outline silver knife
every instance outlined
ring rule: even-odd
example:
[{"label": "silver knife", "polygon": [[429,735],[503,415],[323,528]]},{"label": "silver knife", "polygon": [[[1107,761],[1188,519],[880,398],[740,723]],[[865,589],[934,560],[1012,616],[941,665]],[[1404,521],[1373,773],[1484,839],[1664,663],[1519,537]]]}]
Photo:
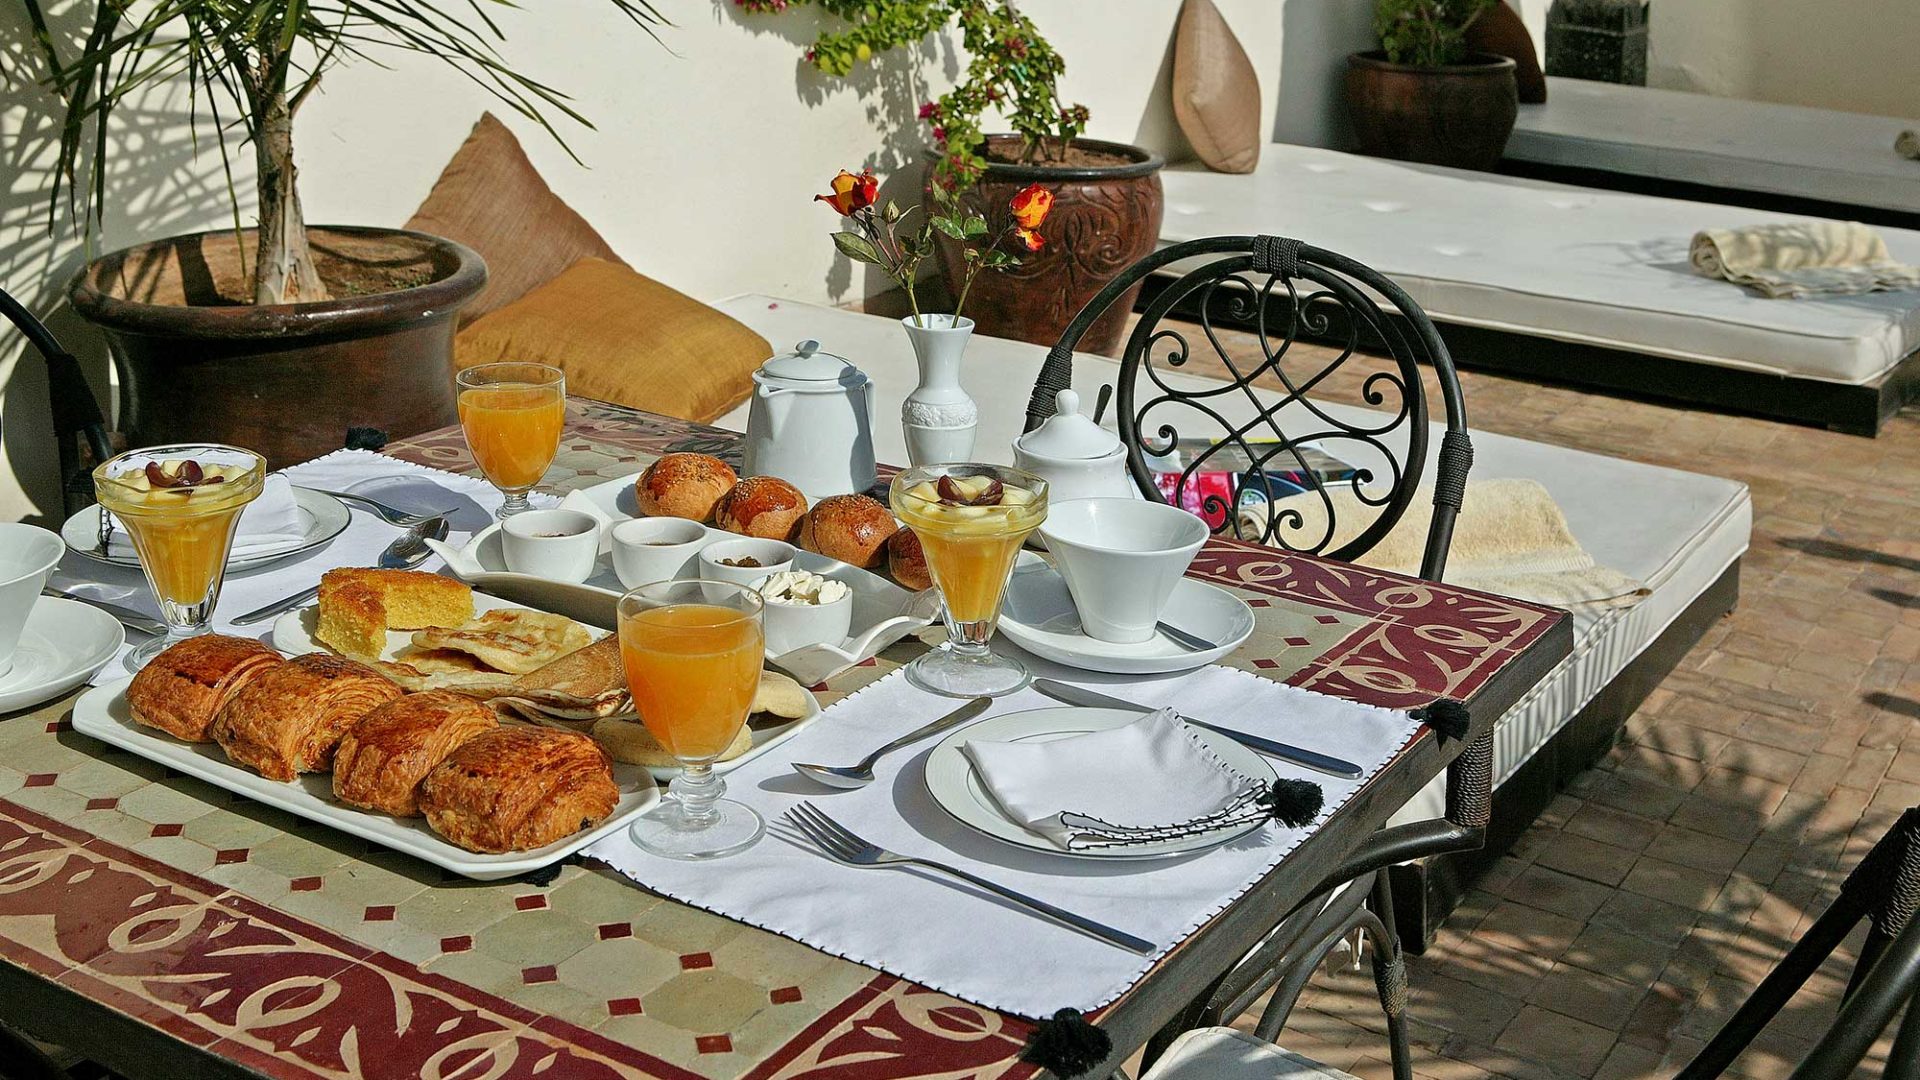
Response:
[{"label": "silver knife", "polygon": [[[1180,714],[1183,722],[1215,732],[1242,743],[1251,748],[1308,768],[1346,779],[1358,779],[1363,772],[1358,766],[1348,761],[1268,738],[1221,727]],[[1034,689],[1047,696],[1069,704],[1087,707],[1121,709],[1142,712],[1155,711],[1147,707],[1076,686],[1048,679],[1036,679],[1032,684]]]},{"label": "silver knife", "polygon": [[159,620],[129,608],[96,598],[73,593],[48,585],[41,590],[44,595],[84,604],[98,609],[111,616],[128,628],[153,635],[163,635],[167,633],[167,626]]}]

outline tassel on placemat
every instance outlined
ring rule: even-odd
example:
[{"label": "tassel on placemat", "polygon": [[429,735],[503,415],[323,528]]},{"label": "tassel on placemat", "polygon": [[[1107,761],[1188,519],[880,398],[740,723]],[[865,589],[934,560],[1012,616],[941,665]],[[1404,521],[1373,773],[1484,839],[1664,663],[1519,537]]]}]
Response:
[{"label": "tassel on placemat", "polygon": [[1324,804],[1324,794],[1322,788],[1314,782],[1297,779],[1280,779],[1275,781],[1260,800],[1275,820],[1289,827],[1303,827],[1316,819]]},{"label": "tassel on placemat", "polygon": [[1471,715],[1466,705],[1458,700],[1444,698],[1436,700],[1427,706],[1411,710],[1410,715],[1432,727],[1442,739],[1462,739],[1468,734],[1471,724]]},{"label": "tassel on placemat", "polygon": [[1064,1007],[1036,1025],[1020,1055],[1021,1061],[1043,1067],[1062,1079],[1083,1075],[1104,1061],[1112,1050],[1111,1038],[1107,1033],[1088,1022],[1079,1010]]},{"label": "tassel on placemat", "polygon": [[346,432],[344,443],[345,448],[362,450],[379,451],[389,442],[389,436],[384,430],[372,427],[349,427]]}]

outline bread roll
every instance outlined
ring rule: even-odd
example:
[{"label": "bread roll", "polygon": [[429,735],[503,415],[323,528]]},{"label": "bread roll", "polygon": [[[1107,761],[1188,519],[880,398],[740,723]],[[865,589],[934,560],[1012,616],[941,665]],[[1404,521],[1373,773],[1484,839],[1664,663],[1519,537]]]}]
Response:
[{"label": "bread roll", "polygon": [[821,500],[803,517],[797,543],[804,549],[865,569],[876,569],[885,563],[887,542],[899,526],[885,505],[865,494],[834,495]]},{"label": "bread roll", "polygon": [[643,472],[636,482],[637,503],[642,513],[651,516],[670,516],[705,522],[712,518],[716,504],[739,480],[731,467],[716,457],[695,453],[672,453],[659,458]]},{"label": "bread roll", "polygon": [[714,512],[714,524],[724,530],[746,536],[785,541],[793,538],[808,507],[806,497],[789,482],[773,476],[753,476],[740,481],[721,499]]},{"label": "bread roll", "polygon": [[902,527],[892,535],[887,544],[890,573],[902,587],[916,591],[932,587],[932,581],[920,540],[909,528]]}]

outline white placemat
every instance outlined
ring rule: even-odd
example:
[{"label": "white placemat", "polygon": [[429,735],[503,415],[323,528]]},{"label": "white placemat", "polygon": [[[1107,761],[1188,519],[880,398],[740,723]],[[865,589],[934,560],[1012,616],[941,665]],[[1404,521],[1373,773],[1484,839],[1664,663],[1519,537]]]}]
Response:
[{"label": "white placemat", "polygon": [[[830,707],[818,722],[770,754],[727,775],[729,794],[759,809],[771,824],[768,837],[743,853],[713,862],[688,863],[651,856],[617,833],[585,851],[656,892],[997,1010],[1035,1018],[1069,1006],[1089,1011],[1116,999],[1155,961],[1112,947],[916,870],[849,868],[825,860],[779,817],[790,805],[808,800],[859,835],[890,849],[948,863],[1159,943],[1163,954],[1252,885],[1342,805],[1410,739],[1420,725],[1405,713],[1366,706],[1286,686],[1237,670],[1213,667],[1177,676],[1086,684],[1148,706],[1170,705],[1220,724],[1293,742],[1359,763],[1363,779],[1347,781],[1272,761],[1280,777],[1314,780],[1326,794],[1321,818],[1302,830],[1271,824],[1240,840],[1197,856],[1162,861],[1106,863],[1021,851],[979,835],[951,820],[926,794],[921,765],[934,739],[881,759],[872,785],[853,791],[831,791],[793,773],[792,760],[842,764],[960,704],[914,689],[899,671]],[[1059,705],[1030,689],[996,701],[986,717]]]},{"label": "white placemat", "polygon": [[[340,567],[373,565],[378,555],[402,530],[350,503],[350,525],[328,545],[307,554],[271,564],[260,569],[226,576],[215,614],[216,631],[268,640],[272,621],[241,628],[224,621],[316,584],[324,571]],[[483,528],[502,501],[497,491],[483,479],[462,476],[365,450],[341,450],[283,471],[294,485],[334,491],[362,491],[369,481],[399,478],[432,485],[445,493],[446,499],[429,508],[453,510],[454,527]],[[158,608],[139,569],[108,566],[67,552],[50,584],[80,595],[100,598],[158,617]],[[130,632],[128,646],[94,678],[96,683],[125,677],[124,655],[148,639],[142,634]],[[435,495],[410,484],[404,493],[409,507],[422,506]],[[418,568],[436,571],[442,561],[432,556]],[[538,505],[553,505],[552,496],[535,496]],[[398,498],[389,491],[382,502]],[[383,491],[367,492],[380,499]]]}]

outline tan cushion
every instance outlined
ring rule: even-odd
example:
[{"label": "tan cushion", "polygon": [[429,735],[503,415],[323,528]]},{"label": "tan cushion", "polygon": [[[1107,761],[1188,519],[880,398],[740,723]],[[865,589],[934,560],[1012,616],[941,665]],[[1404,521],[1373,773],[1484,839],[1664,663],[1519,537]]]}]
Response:
[{"label": "tan cushion", "polygon": [[587,257],[516,301],[477,320],[456,336],[456,367],[511,360],[551,364],[566,372],[568,393],[704,423],[720,417],[745,400],[752,390],[751,375],[772,352],[766,340],[731,317],[618,263]]},{"label": "tan cushion", "polygon": [[1172,84],[1174,112],[1181,129],[1203,163],[1213,170],[1230,173],[1251,173],[1257,164],[1262,142],[1259,80],[1247,54],[1211,0],[1186,0],[1177,29]]},{"label": "tan cushion", "polygon": [[1544,103],[1547,99],[1547,84],[1539,63],[1533,40],[1517,11],[1504,3],[1495,3],[1484,12],[1467,28],[1466,43],[1469,49],[1514,59],[1516,66],[1516,80],[1519,102],[1532,104]]},{"label": "tan cushion", "polygon": [[488,263],[488,287],[460,313],[462,326],[517,299],[587,256],[620,263],[619,257],[585,219],[554,194],[530,162],[515,136],[492,113],[484,113],[443,171],[428,196],[404,227],[454,240],[477,251]]}]

